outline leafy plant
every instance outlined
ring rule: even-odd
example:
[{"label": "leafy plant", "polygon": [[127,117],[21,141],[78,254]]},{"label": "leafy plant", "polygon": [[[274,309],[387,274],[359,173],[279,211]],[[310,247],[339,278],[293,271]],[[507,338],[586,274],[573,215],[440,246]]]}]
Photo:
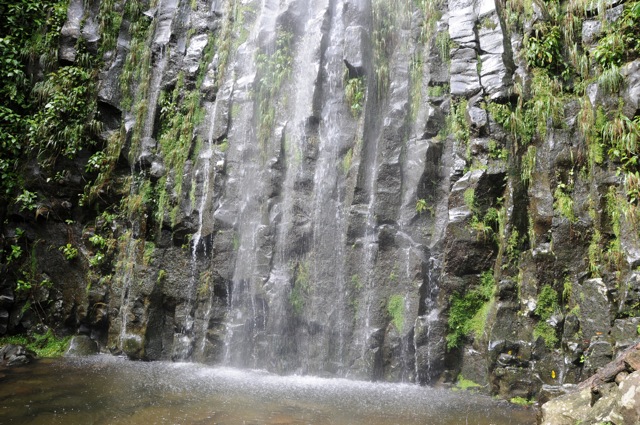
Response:
[{"label": "leafy plant", "polygon": [[525,58],[529,66],[533,68],[540,68],[559,73],[563,71],[566,66],[562,56],[562,41],[560,27],[543,21],[535,24],[531,35],[525,38]]},{"label": "leafy plant", "polygon": [[89,264],[93,267],[98,267],[103,264],[106,258],[106,256],[103,252],[99,251],[98,250],[89,260]]},{"label": "leafy plant", "polygon": [[63,255],[67,261],[70,261],[74,259],[78,256],[78,250],[70,243],[66,243],[68,244],[59,247],[59,252],[60,250],[63,254]]},{"label": "leafy plant", "polygon": [[16,197],[16,203],[20,205],[20,210],[22,211],[26,210],[31,211],[35,210],[38,206],[37,199],[38,197],[36,193],[28,191],[29,190],[24,189],[21,194]]},{"label": "leafy plant", "polygon": [[36,84],[34,90],[39,101],[41,107],[30,122],[29,129],[30,147],[37,152],[38,157],[43,165],[52,165],[60,153],[69,158],[74,158],[81,149],[95,144],[93,137],[101,131],[101,123],[95,119],[96,105],[94,100],[95,84],[95,78],[91,72],[78,66],[65,66],[49,74],[48,78]]},{"label": "leafy plant", "polygon": [[490,139],[488,144],[489,158],[497,160],[506,161],[508,158],[508,150],[504,147],[500,146],[494,139]]},{"label": "leafy plant", "polygon": [[89,239],[93,246],[100,249],[105,249],[107,244],[107,243],[106,239],[102,236],[96,233],[97,234],[92,235]]},{"label": "leafy plant", "polygon": [[430,207],[427,202],[426,199],[418,199],[416,203],[415,210],[418,214],[422,214],[424,212],[428,210],[432,212],[432,208],[434,207]]},{"label": "leafy plant", "polygon": [[15,261],[19,259],[22,255],[23,251],[20,245],[11,245],[11,251],[8,255],[6,259],[7,263],[10,264]]},{"label": "leafy plant", "polygon": [[365,98],[365,88],[364,77],[349,78],[345,86],[345,97],[348,105],[354,118],[359,117],[362,111]]}]

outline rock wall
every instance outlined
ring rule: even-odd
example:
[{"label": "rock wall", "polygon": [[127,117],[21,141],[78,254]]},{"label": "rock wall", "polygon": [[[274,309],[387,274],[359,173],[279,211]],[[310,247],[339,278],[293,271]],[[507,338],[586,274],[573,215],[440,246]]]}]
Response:
[{"label": "rock wall", "polygon": [[[613,86],[594,57],[608,34],[630,16],[630,2],[599,11],[589,6],[483,1],[244,1],[70,1],[58,59],[62,67],[79,63],[85,53],[100,59],[95,104],[103,127],[96,146],[45,171],[33,159],[25,172],[25,187],[39,195],[37,208],[27,210],[19,200],[3,211],[4,259],[0,303],[0,333],[30,332],[40,321],[64,331],[91,335],[105,350],[138,359],[190,360],[277,371],[428,383],[469,378],[500,397],[536,397],[543,388],[583,380],[637,338],[639,250],[634,179],[635,141],[624,156],[614,152],[622,135],[638,136],[638,62],[633,49],[616,64]],[[12,245],[30,253],[11,261]],[[105,13],[115,13],[113,26],[103,25]],[[571,31],[558,32],[570,19]],[[605,122],[620,123],[618,133]]]}]

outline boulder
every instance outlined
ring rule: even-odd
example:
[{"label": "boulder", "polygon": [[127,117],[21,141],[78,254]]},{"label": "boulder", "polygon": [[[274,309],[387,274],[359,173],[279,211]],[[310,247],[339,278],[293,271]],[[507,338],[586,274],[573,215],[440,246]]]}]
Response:
[{"label": "boulder", "polygon": [[587,424],[608,423],[617,425],[638,424],[640,419],[640,371],[635,370],[640,366],[640,344],[636,344],[623,352],[612,362],[599,369],[595,375],[578,385],[577,390],[549,401],[542,406],[542,425],[559,425],[581,423]]},{"label": "boulder", "polygon": [[98,353],[98,346],[96,342],[92,340],[89,336],[85,335],[79,335],[73,337],[70,342],[69,347],[66,353],[65,352],[65,357],[71,357],[92,355]]},{"label": "boulder", "polygon": [[28,364],[36,358],[36,354],[32,351],[21,345],[8,344],[0,348],[0,365],[6,366],[23,365]]}]

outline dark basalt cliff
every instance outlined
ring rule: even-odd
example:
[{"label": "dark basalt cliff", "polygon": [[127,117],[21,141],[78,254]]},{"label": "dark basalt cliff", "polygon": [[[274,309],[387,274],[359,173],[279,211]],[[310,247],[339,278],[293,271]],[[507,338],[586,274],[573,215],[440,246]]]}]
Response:
[{"label": "dark basalt cliff", "polygon": [[[87,334],[105,351],[145,360],[174,359],[265,369],[280,373],[326,374],[366,379],[428,383],[468,379],[505,398],[549,396],[557,385],[582,381],[638,339],[640,305],[639,176],[637,157],[640,82],[637,29],[640,16],[638,2],[618,3],[461,0],[442,1],[330,0],[204,1],[70,0],[54,64],[27,67],[42,101],[33,130],[24,135],[31,147],[17,163],[24,186],[12,188],[2,211],[2,273],[0,283],[0,334],[35,332],[44,324],[60,333]],[[87,131],[84,144],[71,146],[71,123]],[[58,95],[68,110],[46,116],[57,104]],[[84,106],[70,108],[80,87]]]}]

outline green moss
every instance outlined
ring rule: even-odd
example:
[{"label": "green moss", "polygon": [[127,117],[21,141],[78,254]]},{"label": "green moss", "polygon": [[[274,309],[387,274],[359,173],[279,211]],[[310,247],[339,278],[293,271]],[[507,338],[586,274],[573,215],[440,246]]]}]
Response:
[{"label": "green moss", "polygon": [[552,348],[557,344],[558,340],[556,333],[556,329],[546,321],[558,310],[558,292],[549,285],[543,285],[538,296],[535,314],[539,316],[540,320],[536,325],[534,329],[533,335],[535,339],[540,337],[544,340],[547,347]]},{"label": "green moss", "polygon": [[49,329],[45,334],[33,334],[30,336],[20,335],[4,337],[0,338],[0,346],[8,344],[24,345],[27,348],[35,352],[40,357],[59,357],[63,355],[68,348],[71,336],[63,337],[58,337]]},{"label": "green moss", "polygon": [[358,274],[355,274],[351,276],[351,283],[354,289],[359,290],[363,288],[363,284]]},{"label": "green moss", "polygon": [[397,294],[390,296],[387,306],[387,310],[391,318],[391,322],[399,332],[402,332],[404,324],[404,312],[405,308],[404,303],[404,296]]},{"label": "green moss", "polygon": [[456,384],[455,383],[457,389],[463,390],[467,390],[481,387],[481,385],[471,380],[465,378],[461,375],[459,375]]},{"label": "green moss", "polygon": [[531,405],[535,403],[535,401],[521,397],[517,396],[519,397],[514,397],[510,399],[510,402],[517,405],[523,406],[527,406]]},{"label": "green moss", "polygon": [[427,93],[429,97],[440,97],[448,93],[449,91],[449,86],[447,85],[437,85],[433,86],[429,86],[427,90]]},{"label": "green moss", "polygon": [[480,280],[480,284],[465,294],[456,293],[451,297],[448,322],[447,349],[458,348],[466,336],[473,334],[476,336],[480,336],[484,330],[487,317],[493,301],[493,295],[495,291],[495,283],[492,270],[481,273]]},{"label": "green moss", "polygon": [[145,241],[144,245],[143,262],[144,265],[149,265],[151,261],[153,255],[155,251],[155,245],[154,243],[149,241]]},{"label": "green moss", "polygon": [[437,33],[435,40],[435,42],[439,56],[441,60],[444,64],[448,64],[450,61],[451,39],[448,30],[444,30]]},{"label": "green moss", "polygon": [[353,153],[353,149],[349,149],[343,158],[342,163],[342,170],[346,175],[351,167]]},{"label": "green moss", "polygon": [[295,276],[294,283],[289,296],[289,301],[295,314],[301,314],[305,304],[305,297],[310,289],[310,277],[309,260],[305,259],[299,261],[293,266],[292,271]]},{"label": "green moss", "polygon": [[164,269],[160,269],[157,277],[156,283],[159,284],[165,281],[167,274],[167,273]]},{"label": "green moss", "polygon": [[558,292],[549,285],[544,285],[541,289],[538,297],[535,312],[541,319],[545,320],[549,319],[552,315],[558,308]]},{"label": "green moss", "polygon": [[528,147],[526,151],[523,155],[521,159],[521,180],[524,184],[528,185],[535,169],[537,151],[536,147],[532,145]]},{"label": "green moss", "polygon": [[475,192],[473,188],[467,188],[463,194],[463,198],[466,206],[472,211],[476,210],[475,199]]},{"label": "green moss", "polygon": [[469,141],[470,137],[470,126],[466,119],[466,113],[468,102],[466,99],[462,99],[452,103],[450,112],[447,121],[447,127],[456,140],[466,145]]},{"label": "green moss", "polygon": [[540,336],[544,341],[546,346],[551,349],[555,347],[558,342],[558,338],[556,334],[556,329],[546,322],[545,321],[541,321],[536,324],[534,328],[533,335],[534,339],[538,339]]}]

